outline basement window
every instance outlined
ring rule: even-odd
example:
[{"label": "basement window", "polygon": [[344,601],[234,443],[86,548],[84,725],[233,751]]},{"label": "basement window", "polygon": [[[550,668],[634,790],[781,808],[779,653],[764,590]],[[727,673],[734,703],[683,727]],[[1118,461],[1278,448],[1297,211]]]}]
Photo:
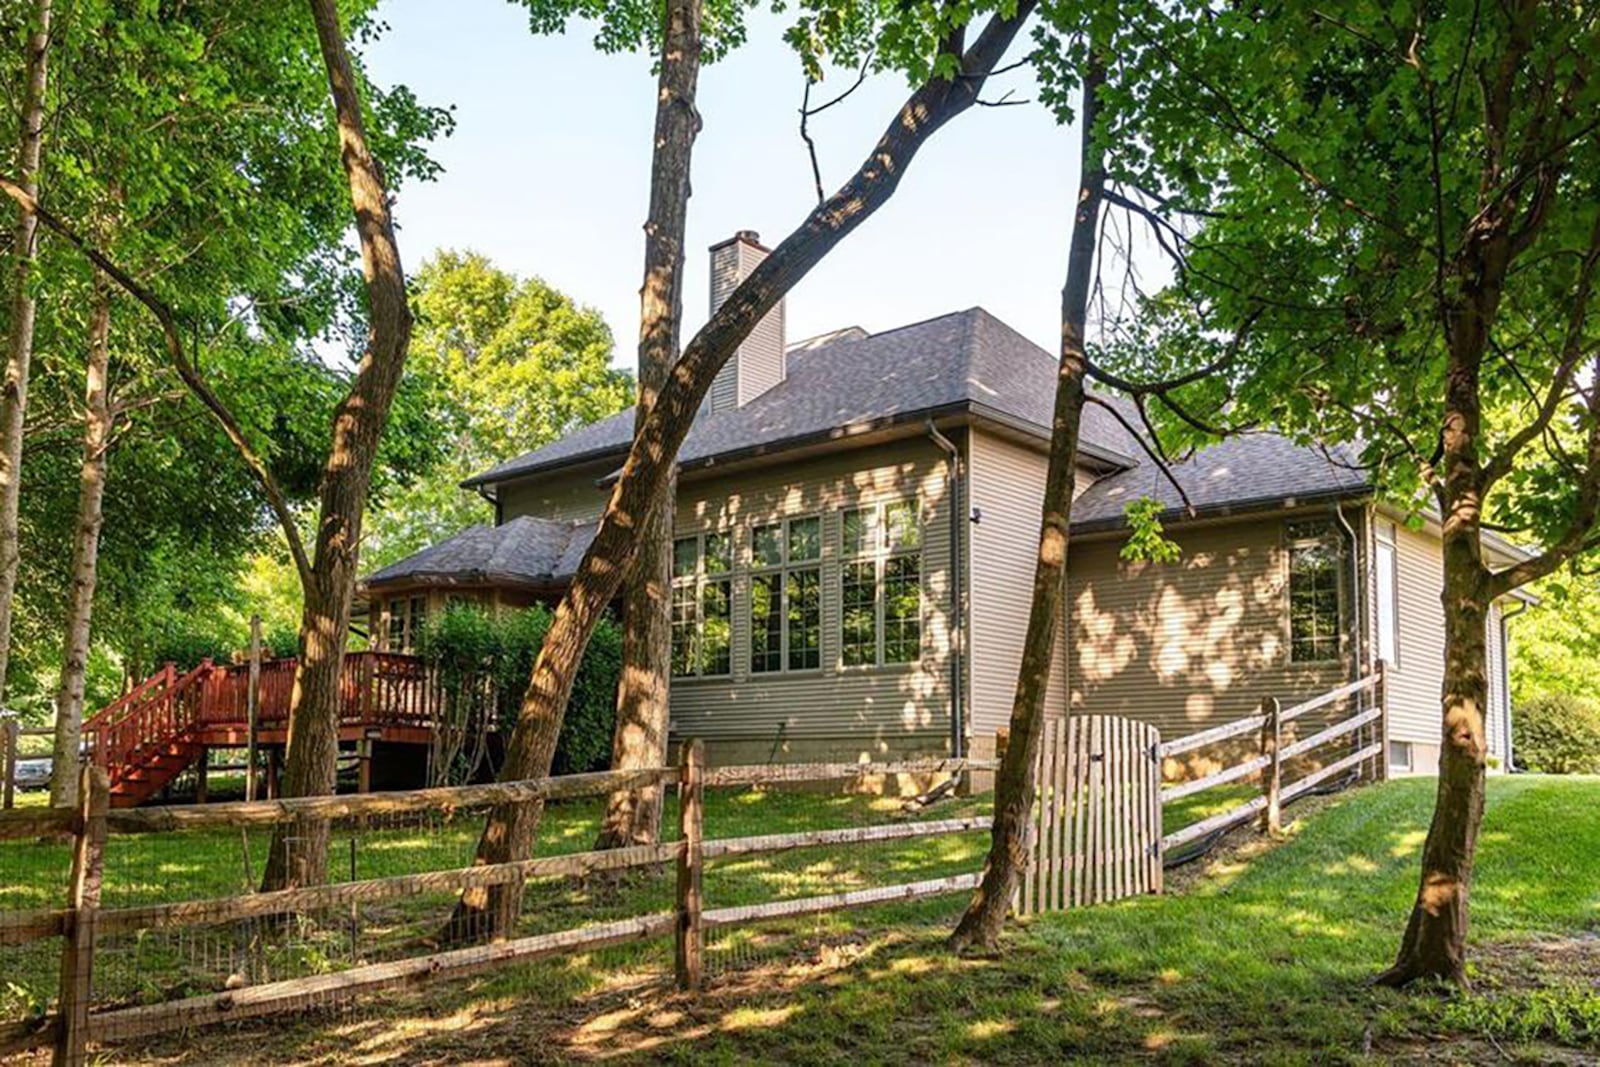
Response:
[{"label": "basement window", "polygon": [[1413,743],[1401,741],[1390,741],[1389,746],[1389,769],[1393,772],[1409,772],[1413,770]]}]

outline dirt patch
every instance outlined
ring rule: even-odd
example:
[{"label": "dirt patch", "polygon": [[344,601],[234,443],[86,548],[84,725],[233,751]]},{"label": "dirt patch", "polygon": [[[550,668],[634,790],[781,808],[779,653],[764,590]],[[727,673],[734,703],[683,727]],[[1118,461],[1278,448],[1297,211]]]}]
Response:
[{"label": "dirt patch", "polygon": [[1586,986],[1600,992],[1600,932],[1591,931],[1574,937],[1553,937],[1492,945],[1477,953],[1474,961],[1474,988],[1480,993],[1528,991],[1563,986]]}]

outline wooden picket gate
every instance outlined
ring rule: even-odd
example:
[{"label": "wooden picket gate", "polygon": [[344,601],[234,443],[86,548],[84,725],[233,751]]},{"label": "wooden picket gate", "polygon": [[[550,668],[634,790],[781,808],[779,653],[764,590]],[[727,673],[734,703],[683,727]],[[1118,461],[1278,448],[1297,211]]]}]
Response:
[{"label": "wooden picket gate", "polygon": [[1015,903],[1020,914],[1063,910],[1162,890],[1160,737],[1156,727],[1122,717],[1078,716],[1047,720],[1036,765],[1036,797],[1028,864]]}]

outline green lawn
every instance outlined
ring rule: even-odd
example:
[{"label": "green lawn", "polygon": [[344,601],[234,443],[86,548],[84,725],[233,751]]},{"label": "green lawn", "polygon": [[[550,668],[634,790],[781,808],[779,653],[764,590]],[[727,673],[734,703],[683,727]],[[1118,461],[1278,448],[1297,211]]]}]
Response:
[{"label": "green lawn", "polygon": [[[1275,846],[1246,831],[1210,861],[1174,873],[1170,894],[1038,918],[1011,931],[996,958],[952,960],[939,943],[960,900],[878,909],[743,931],[712,942],[712,981],[699,999],[674,994],[661,976],[668,948],[624,947],[437,985],[329,1016],[310,1015],[112,1050],[111,1061],[180,1063],[521,1062],[606,1055],[631,1060],[817,1063],[1251,1062],[1593,1062],[1600,1046],[1600,779],[1519,777],[1491,781],[1473,905],[1474,995],[1453,997],[1374,990],[1366,982],[1392,955],[1414,888],[1416,861],[1432,802],[1433,780],[1401,781],[1291,808],[1289,834]],[[708,906],[972,869],[982,856],[982,834],[908,846],[823,850],[732,862],[707,882]],[[707,832],[717,836],[881,820],[867,799],[748,793],[711,798]],[[594,809],[570,806],[552,814],[551,848],[585,847]],[[647,880],[587,901],[623,910],[665,898],[666,880]],[[1172,823],[1205,817],[1228,797],[1209,796],[1168,813]]]}]

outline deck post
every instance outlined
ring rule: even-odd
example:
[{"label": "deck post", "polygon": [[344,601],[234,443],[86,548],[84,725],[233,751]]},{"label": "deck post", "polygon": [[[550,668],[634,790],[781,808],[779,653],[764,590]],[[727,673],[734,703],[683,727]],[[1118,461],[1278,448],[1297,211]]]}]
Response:
[{"label": "deck post", "polygon": [[702,924],[703,824],[703,783],[704,749],[702,740],[692,739],[684,743],[681,751],[679,784],[680,834],[683,845],[678,857],[676,887],[677,895],[676,909],[675,970],[677,985],[680,990],[697,991],[701,985],[704,932]]},{"label": "deck post", "polygon": [[278,799],[279,785],[279,748],[270,746],[267,750],[266,785],[266,798],[270,800]]},{"label": "deck post", "polygon": [[1270,760],[1263,772],[1263,792],[1266,805],[1262,815],[1262,828],[1266,833],[1275,834],[1281,832],[1281,738],[1280,703],[1277,698],[1269,696],[1262,701],[1262,710],[1266,720],[1262,728],[1261,744],[1262,754]]},{"label": "deck post", "polygon": [[3,808],[10,811],[14,806],[14,797],[19,751],[20,723],[16,718],[8,718],[3,725],[4,734],[3,781]]},{"label": "deck post", "polygon": [[381,737],[381,729],[367,729],[357,743],[358,767],[358,792],[363,794],[371,792],[373,750],[375,739]]},{"label": "deck post", "polygon": [[93,965],[109,804],[109,780],[103,768],[86,763],[80,773],[79,806],[68,903],[70,914],[60,973],[57,1040],[52,1061],[53,1067],[77,1067],[87,1062],[86,1048]]},{"label": "deck post", "polygon": [[202,745],[196,765],[196,777],[195,804],[206,804],[209,798],[208,769],[210,757],[210,748]]},{"label": "deck post", "polygon": [[246,697],[247,715],[247,744],[245,796],[246,801],[255,801],[257,794],[257,731],[259,716],[261,665],[261,619],[258,614],[251,617],[250,627],[249,667]]}]

